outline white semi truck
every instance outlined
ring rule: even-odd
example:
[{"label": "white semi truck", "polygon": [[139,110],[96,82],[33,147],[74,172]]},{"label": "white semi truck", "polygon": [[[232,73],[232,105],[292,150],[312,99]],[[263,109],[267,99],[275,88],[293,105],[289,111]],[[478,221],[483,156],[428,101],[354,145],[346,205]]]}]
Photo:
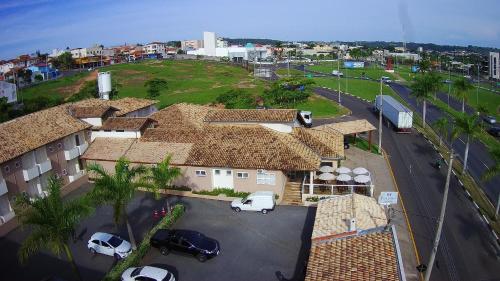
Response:
[{"label": "white semi truck", "polygon": [[374,106],[374,110],[378,112],[382,106],[382,115],[392,123],[395,127],[398,132],[410,132],[412,127],[413,116],[413,112],[392,97],[388,95],[377,95],[375,101]]}]

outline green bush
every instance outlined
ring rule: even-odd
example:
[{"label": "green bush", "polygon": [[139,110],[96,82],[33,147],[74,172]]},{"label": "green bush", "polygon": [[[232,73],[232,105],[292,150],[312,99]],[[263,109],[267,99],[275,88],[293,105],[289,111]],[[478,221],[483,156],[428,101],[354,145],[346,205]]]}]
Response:
[{"label": "green bush", "polygon": [[242,108],[242,109],[246,108],[250,108],[254,107],[254,99],[250,93],[247,93],[240,89],[233,89],[221,94],[216,98],[216,102],[224,104],[226,109]]},{"label": "green bush", "polygon": [[185,186],[171,186],[166,189],[170,190],[185,191],[189,191],[193,190],[189,187]]},{"label": "green bush", "polygon": [[120,280],[123,272],[130,267],[134,267],[139,265],[142,259],[151,248],[150,239],[155,232],[159,229],[166,228],[170,227],[184,212],[184,206],[179,204],[174,207],[170,216],[166,216],[154,227],[146,234],[142,241],[139,245],[137,249],[133,252],[126,258],[118,262],[106,275],[103,279],[103,281],[111,281]]},{"label": "green bush", "polygon": [[222,194],[224,194],[228,197],[245,197],[249,195],[251,193],[247,192],[242,192],[234,191],[233,189],[225,188],[215,188],[215,189],[208,191],[209,190],[193,191],[194,194],[206,195],[215,196]]}]

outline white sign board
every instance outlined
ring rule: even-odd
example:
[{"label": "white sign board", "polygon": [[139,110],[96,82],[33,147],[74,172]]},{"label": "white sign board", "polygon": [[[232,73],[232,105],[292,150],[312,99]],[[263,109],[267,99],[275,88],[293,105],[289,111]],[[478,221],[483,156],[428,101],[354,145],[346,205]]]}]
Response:
[{"label": "white sign board", "polygon": [[397,204],[398,192],[381,192],[378,199],[378,203],[382,205],[386,205]]}]

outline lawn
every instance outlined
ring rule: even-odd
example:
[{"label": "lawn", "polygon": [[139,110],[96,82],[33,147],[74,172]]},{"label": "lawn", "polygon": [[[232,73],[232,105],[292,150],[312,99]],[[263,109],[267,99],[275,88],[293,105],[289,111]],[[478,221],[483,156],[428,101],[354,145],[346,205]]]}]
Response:
[{"label": "lawn", "polygon": [[[380,77],[385,76],[389,77],[394,80],[397,78],[391,73],[386,72],[385,70],[376,65],[372,65],[368,67],[362,68],[351,68],[347,69],[342,67],[341,64],[340,70],[345,76],[352,77],[362,77],[363,73],[364,73],[366,77],[376,80],[380,79]],[[319,72],[331,74],[333,70],[337,70],[337,62],[326,62],[318,65],[310,66],[306,66],[306,69]]]},{"label": "lawn", "polygon": [[[299,76],[302,77],[304,76],[304,72],[301,71],[296,69],[290,68],[290,75],[295,77]],[[275,71],[276,74],[282,76],[287,77],[288,75],[288,69],[286,68],[280,68]]]},{"label": "lawn", "polygon": [[[380,94],[380,83],[374,81],[355,79],[348,79],[347,88],[347,92],[353,95],[372,101],[374,100],[376,95]],[[325,78],[321,77],[319,78],[313,78],[316,83],[316,85],[330,88],[334,90],[338,89],[338,78]],[[395,95],[394,91],[388,86],[384,84],[382,90],[383,88],[383,94]],[[346,88],[346,79],[340,79],[340,89],[343,93]]]},{"label": "lawn", "polygon": [[70,77],[66,77],[41,83],[24,89],[20,89],[18,93],[20,100],[30,99],[38,96],[51,97],[56,96],[60,96],[64,98],[69,97],[72,93],[71,89],[84,81],[90,77],[90,72],[83,72],[78,74],[77,74]]},{"label": "lawn", "polygon": [[313,94],[307,102],[301,103],[295,106],[297,109],[302,110],[311,111],[314,118],[325,118],[337,116],[347,114],[348,110],[344,107],[339,107],[339,105],[335,102],[321,96]]}]

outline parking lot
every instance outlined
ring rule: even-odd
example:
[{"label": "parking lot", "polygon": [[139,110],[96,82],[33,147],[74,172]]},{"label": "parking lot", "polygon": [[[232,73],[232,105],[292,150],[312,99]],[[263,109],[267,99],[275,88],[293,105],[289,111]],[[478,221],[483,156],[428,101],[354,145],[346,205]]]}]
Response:
[{"label": "parking lot", "polygon": [[[183,203],[186,207],[186,212],[176,224],[176,228],[196,230],[219,241],[221,248],[221,255],[201,264],[194,258],[173,253],[168,256],[162,256],[156,249],[152,249],[143,260],[143,264],[157,264],[173,270],[178,280],[296,280],[302,273],[307,256],[315,211],[304,207],[277,206],[276,210],[266,215],[259,213],[234,213],[229,207],[229,202],[178,197],[168,197],[171,203]],[[60,259],[48,252],[35,255],[24,265],[19,264],[17,256],[18,248],[27,235],[28,229],[18,228],[0,240],[0,269],[2,279],[13,280],[41,280],[49,276],[55,276],[68,280],[76,280],[63,253]],[[115,262],[113,257],[100,255],[92,256],[87,249],[87,241],[92,234],[98,231],[115,233],[127,239],[128,235],[125,226],[116,228],[113,222],[111,206],[98,207],[94,215],[84,220],[75,234],[75,241],[70,241],[74,256],[84,280],[100,280]],[[165,203],[165,199],[155,200],[151,194],[138,193],[129,205],[129,216],[137,240],[141,241],[143,236],[153,225],[152,211],[161,208]],[[75,196],[89,189],[89,184],[69,196]]]}]

